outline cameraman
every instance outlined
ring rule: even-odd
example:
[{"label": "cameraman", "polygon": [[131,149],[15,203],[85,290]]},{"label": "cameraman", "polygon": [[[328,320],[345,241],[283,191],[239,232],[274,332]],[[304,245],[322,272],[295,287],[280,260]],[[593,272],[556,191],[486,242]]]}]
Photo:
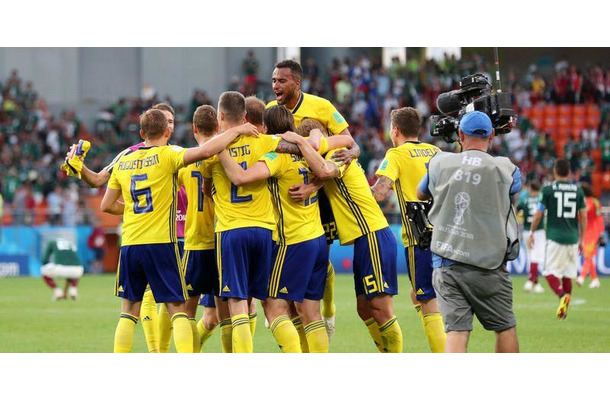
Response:
[{"label": "cameraman", "polygon": [[459,138],[463,147],[463,153],[438,153],[430,161],[427,174],[418,187],[418,199],[423,200],[433,199],[433,205],[429,215],[430,221],[434,227],[431,245],[433,256],[433,284],[444,321],[447,334],[446,352],[466,352],[474,313],[485,329],[496,332],[496,352],[519,352],[513,309],[512,284],[505,263],[517,257],[519,248],[517,224],[510,197],[521,189],[520,170],[505,157],[493,157],[487,153],[490,143],[495,135],[491,120],[485,113],[474,111],[464,115],[459,124]]}]

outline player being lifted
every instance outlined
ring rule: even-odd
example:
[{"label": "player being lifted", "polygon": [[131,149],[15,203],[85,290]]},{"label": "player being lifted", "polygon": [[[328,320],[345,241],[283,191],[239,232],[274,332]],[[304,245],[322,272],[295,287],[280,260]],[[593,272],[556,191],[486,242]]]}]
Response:
[{"label": "player being lifted", "polygon": [[[253,166],[245,170],[239,165],[224,150],[219,157],[227,175],[235,185],[239,187],[268,179],[278,218],[277,228],[278,244],[274,246],[273,257],[274,262],[269,285],[269,296],[264,303],[265,313],[273,334],[283,352],[302,352],[299,335],[289,316],[289,305],[293,302],[304,327],[308,351],[313,352],[328,352],[328,338],[320,313],[320,301],[323,295],[326,280],[328,261],[328,250],[320,218],[316,195],[299,203],[293,202],[288,195],[288,189],[295,184],[309,181],[314,177],[304,159],[297,155],[267,153]],[[273,106],[264,111],[264,128],[266,133],[271,135],[295,130],[293,117],[289,110],[280,106]],[[349,136],[331,138],[327,147],[349,146],[354,142]]]},{"label": "player being lifted", "polygon": [[333,159],[334,150],[327,153],[325,158],[319,155],[304,138],[293,132],[279,135],[286,140],[297,143],[308,165],[319,178],[325,181],[325,189],[338,225],[339,238],[342,245],[354,244],[353,270],[358,313],[362,320],[367,322],[369,332],[381,352],[402,352],[402,332],[393,311],[393,303],[392,296],[398,293],[396,263],[396,241],[386,219],[374,198],[363,170],[358,163],[345,164]]},{"label": "player being lifted", "polygon": [[[123,299],[122,311],[115,335],[115,352],[130,352],[133,345],[133,331],[138,319],[145,288],[149,283],[156,301],[166,303],[171,318],[175,345],[178,352],[193,352],[193,333],[186,313],[185,302],[188,297],[177,244],[176,229],[177,172],[186,165],[211,157],[219,152],[240,135],[239,129],[232,129],[212,139],[200,147],[188,149],[166,145],[171,134],[165,114],[158,110],[148,110],[140,117],[141,135],[146,145],[122,157],[113,170],[101,205],[102,211],[124,216],[123,237],[117,274],[115,294]],[[255,127],[243,133],[256,134]],[[122,194],[125,203],[117,201]]]},{"label": "player being lifted", "polygon": [[[291,60],[285,60],[277,63],[272,76],[272,89],[276,97],[275,101],[270,102],[267,106],[282,105],[290,110],[294,117],[295,127],[299,127],[304,119],[315,119],[321,123],[328,134],[333,135],[350,135],[348,128],[349,125],[342,116],[328,100],[301,91],[302,69],[298,62]],[[329,248],[337,236],[337,228],[327,196],[323,190],[318,191],[322,185],[313,183],[296,185],[290,189],[291,197],[298,202],[303,202],[317,192],[322,223],[325,231]],[[334,275],[334,268],[329,259],[328,276],[322,303],[322,316],[330,339],[335,332]],[[355,141],[353,146],[348,149],[343,149],[335,153],[335,160],[348,164],[359,157],[361,151]],[[294,321],[296,325],[303,328],[298,319]]]},{"label": "player being lifted", "polygon": [[[427,172],[427,165],[430,159],[440,150],[436,146],[418,141],[422,122],[422,117],[418,110],[408,107],[391,110],[391,126],[390,135],[394,148],[388,150],[376,173],[378,180],[371,189],[376,200],[381,201],[386,199],[393,187],[399,200],[402,224],[402,237],[405,248],[405,256],[412,288],[411,295],[415,308],[420,318],[430,347],[433,352],[444,353],[446,338],[442,316],[436,300],[436,295],[432,283],[432,254],[429,247],[424,250],[420,248],[409,219],[408,207],[417,201],[417,186]],[[367,325],[372,321],[366,321]]]},{"label": "player being lifted", "polygon": [[524,287],[525,291],[529,292],[533,290],[536,293],[543,293],[544,289],[538,281],[539,267],[543,266],[545,254],[546,240],[544,225],[544,220],[541,221],[537,229],[534,233],[535,237],[534,245],[532,248],[528,247],[531,225],[535,214],[538,209],[540,189],[540,185],[536,182],[531,182],[528,191],[528,195],[519,201],[516,210],[521,214],[523,221],[523,236],[529,264],[529,275]]},{"label": "player being lifted", "polygon": [[539,207],[534,216],[530,230],[529,247],[534,246],[536,239],[534,235],[546,211],[546,234],[545,263],[543,272],[551,289],[560,297],[560,303],[556,314],[559,319],[566,319],[572,291],[572,279],[576,278],[579,261],[579,252],[583,252],[584,244],[584,239],[587,223],[587,216],[583,190],[570,180],[570,166],[568,160],[560,159],[555,162],[554,169],[555,181],[550,185],[543,188],[540,197]]},{"label": "player being lifted", "polygon": [[[162,305],[157,313],[157,304],[148,287],[142,302],[141,316],[142,324],[149,352],[155,353],[159,352],[168,353],[171,340],[171,322],[166,307]],[[101,187],[107,183],[114,167],[120,158],[125,155],[130,154],[145,145],[143,141],[122,151],[105,167],[99,172],[92,171],[83,163],[89,149],[89,145],[83,148],[82,140],[78,145],[72,146],[68,155],[75,155],[75,157],[68,157],[62,167],[70,176],[75,176],[83,180],[91,187]],[[183,249],[184,225],[184,216],[186,212],[186,196],[182,187],[178,195],[176,219],[178,243],[181,254]],[[171,136],[174,130],[174,109],[166,103],[157,103],[151,109],[161,110],[166,117]]]}]

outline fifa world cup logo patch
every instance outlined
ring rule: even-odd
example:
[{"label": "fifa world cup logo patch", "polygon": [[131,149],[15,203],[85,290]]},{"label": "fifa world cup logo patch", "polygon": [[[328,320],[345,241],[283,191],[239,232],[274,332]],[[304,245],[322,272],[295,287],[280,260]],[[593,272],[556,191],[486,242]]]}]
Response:
[{"label": "fifa world cup logo patch", "polygon": [[470,198],[468,194],[464,192],[460,192],[455,196],[454,201],[456,213],[453,220],[454,224],[459,225],[463,225],[464,221],[464,214],[469,207],[470,202]]}]

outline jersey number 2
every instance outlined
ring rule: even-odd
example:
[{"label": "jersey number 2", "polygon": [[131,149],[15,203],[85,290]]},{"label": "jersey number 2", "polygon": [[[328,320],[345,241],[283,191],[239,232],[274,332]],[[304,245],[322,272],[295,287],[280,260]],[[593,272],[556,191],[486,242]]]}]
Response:
[{"label": "jersey number 2", "polygon": [[[233,184],[231,184],[231,203],[242,203],[252,201],[252,195],[243,196],[239,196],[238,193],[238,187]],[[239,163],[241,167],[245,170],[247,169],[247,162],[243,162]]]}]

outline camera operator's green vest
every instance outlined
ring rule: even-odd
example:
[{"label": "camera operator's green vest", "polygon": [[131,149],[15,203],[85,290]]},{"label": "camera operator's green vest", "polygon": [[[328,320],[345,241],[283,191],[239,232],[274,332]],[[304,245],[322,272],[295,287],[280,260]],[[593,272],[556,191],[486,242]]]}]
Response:
[{"label": "camera operator's green vest", "polygon": [[494,157],[482,151],[470,150],[458,154],[450,153],[438,153],[429,162],[429,190],[433,197],[433,205],[429,214],[430,221],[434,227],[431,244],[431,251],[444,258],[486,269],[494,269],[517,257],[519,249],[517,220],[511,203],[510,190],[513,180],[513,174],[516,168],[507,157]]}]

